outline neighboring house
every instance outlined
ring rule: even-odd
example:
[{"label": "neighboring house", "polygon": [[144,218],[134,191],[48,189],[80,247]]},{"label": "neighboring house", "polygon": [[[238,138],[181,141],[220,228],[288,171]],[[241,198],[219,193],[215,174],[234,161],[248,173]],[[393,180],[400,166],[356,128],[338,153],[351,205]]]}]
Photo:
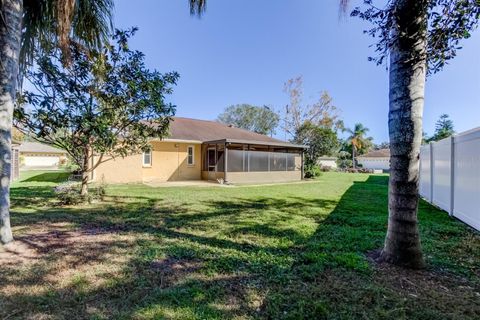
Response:
[{"label": "neighboring house", "polygon": [[390,149],[380,149],[378,150],[374,150],[367,153],[361,156],[357,157],[357,161],[363,168],[377,170],[387,171],[390,167]]},{"label": "neighboring house", "polygon": [[338,158],[334,157],[323,156],[318,159],[317,164],[321,167],[328,167],[334,169],[338,168],[337,167],[337,159]]},{"label": "neighboring house", "polygon": [[67,153],[63,150],[44,144],[36,142],[23,142],[18,148],[20,156],[20,167],[25,170],[30,169],[57,169],[62,162],[66,160]]},{"label": "neighboring house", "polygon": [[235,183],[279,182],[301,180],[303,176],[303,154],[304,146],[292,144],[263,135],[215,122],[178,117],[174,117],[170,124],[170,136],[162,140],[151,140],[152,151],[121,158],[112,159],[98,166],[93,172],[91,181],[104,181],[108,183],[120,183],[158,181],[205,180]]},{"label": "neighboring house", "polygon": [[11,155],[11,175],[10,177],[11,181],[16,181],[19,177],[19,169],[20,165],[19,156],[19,152],[18,147],[20,146],[20,142],[18,142],[14,140],[12,140]]}]

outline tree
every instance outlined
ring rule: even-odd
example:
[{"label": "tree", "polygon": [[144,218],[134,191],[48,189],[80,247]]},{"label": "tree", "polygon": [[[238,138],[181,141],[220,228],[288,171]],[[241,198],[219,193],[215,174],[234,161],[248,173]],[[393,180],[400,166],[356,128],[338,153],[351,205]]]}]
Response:
[{"label": "tree", "polygon": [[[480,6],[477,0],[388,0],[384,8],[380,8],[372,4],[373,0],[363,0],[367,9],[356,8],[350,13],[372,23],[373,27],[365,32],[370,35],[377,38],[376,49],[378,56],[368,58],[378,64],[386,62],[388,56],[390,81],[389,98],[389,128],[391,159],[390,164],[389,195],[389,218],[387,234],[381,256],[381,260],[405,267],[420,268],[425,265],[421,249],[417,218],[418,204],[419,155],[422,138],[422,118],[424,103],[426,74],[438,72],[452,59],[456,56],[460,41],[470,37],[470,32],[477,27],[480,16]],[[202,14],[206,6],[206,0],[190,0],[192,14]],[[341,10],[346,10],[349,0],[340,0]]]},{"label": "tree", "polygon": [[274,134],[279,122],[279,114],[267,106],[255,106],[247,104],[240,104],[238,105],[233,105],[228,107],[218,116],[217,121],[229,125],[248,130],[265,135]]},{"label": "tree", "polygon": [[[417,217],[418,205],[419,153],[422,140],[422,117],[424,105],[426,75],[442,70],[449,60],[455,57],[461,40],[470,37],[470,32],[477,27],[480,14],[480,6],[476,0],[389,0],[384,8],[379,8],[373,5],[371,0],[365,0],[366,9],[358,8],[353,10],[352,14],[370,22],[374,25],[367,33],[377,38],[376,48],[377,56],[369,59],[381,64],[388,60],[390,81],[389,98],[389,129],[391,157],[390,162],[389,197],[389,213],[388,228],[384,247],[379,257],[384,261],[411,268],[420,268],[424,266],[424,260],[421,248]],[[347,0],[342,0],[344,8]]]},{"label": "tree", "polygon": [[0,3],[0,60],[3,64],[0,73],[0,134],[0,242],[5,244],[13,240],[10,224],[10,181],[12,125],[12,117],[20,69],[25,69],[29,64],[33,51],[56,46],[63,48],[65,57],[68,57],[68,41],[72,38],[87,47],[98,47],[106,38],[111,25],[111,16],[114,0],[3,0]]},{"label": "tree", "polygon": [[371,148],[372,144],[372,137],[366,137],[366,135],[369,130],[366,126],[365,128],[362,123],[356,123],[352,129],[347,128],[346,130],[349,134],[349,135],[346,141],[351,148],[352,162],[353,167],[356,168],[356,154],[362,154],[366,152]]},{"label": "tree", "polygon": [[336,132],[331,129],[316,125],[310,122],[305,122],[295,134],[294,142],[308,146],[305,153],[305,167],[311,167],[317,165],[319,158],[326,155],[329,156],[334,154],[338,149],[339,143]]},{"label": "tree", "polygon": [[390,146],[389,142],[382,142],[379,144],[374,144],[373,148],[376,150],[387,149],[391,148],[390,147]]},{"label": "tree", "polygon": [[335,130],[339,129],[343,129],[343,123],[339,117],[339,110],[333,104],[333,100],[325,90],[320,96],[319,100],[311,104],[303,104],[303,81],[302,76],[288,80],[285,84],[284,91],[290,96],[290,102],[286,108],[283,127],[286,132],[293,137],[304,124],[308,122],[312,124]]},{"label": "tree", "polygon": [[21,100],[25,102],[15,113],[15,121],[19,128],[23,128],[40,140],[66,150],[82,173],[82,181],[81,196],[87,196],[89,175],[98,165],[114,158],[135,154],[148,149],[150,138],[161,138],[167,135],[170,117],[174,115],[175,107],[164,102],[164,97],[172,92],[171,86],[176,83],[178,76],[176,72],[163,74],[148,70],[145,66],[143,53],[131,50],[127,40],[135,33],[136,29],[126,31],[116,31],[112,38],[114,42],[99,50],[85,51],[82,47],[72,43],[70,47],[70,63],[68,67],[61,66],[61,51],[55,49],[34,58],[39,70],[27,71],[26,78],[36,87],[36,92],[25,92]]},{"label": "tree", "polygon": [[442,114],[439,119],[436,123],[435,128],[435,132],[433,136],[431,137],[426,139],[426,142],[438,141],[446,138],[451,136],[455,134],[453,122],[450,118],[449,120],[449,115],[445,114]]}]

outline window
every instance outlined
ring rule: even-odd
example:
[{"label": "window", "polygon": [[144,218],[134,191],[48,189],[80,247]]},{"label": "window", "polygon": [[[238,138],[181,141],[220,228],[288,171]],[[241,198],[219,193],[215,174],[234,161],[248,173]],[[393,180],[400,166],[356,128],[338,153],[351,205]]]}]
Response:
[{"label": "window", "polygon": [[188,146],[187,149],[187,165],[192,166],[194,165],[194,146]]},{"label": "window", "polygon": [[150,167],[152,163],[152,153],[150,149],[149,151],[145,151],[143,154],[143,166],[146,167]]}]

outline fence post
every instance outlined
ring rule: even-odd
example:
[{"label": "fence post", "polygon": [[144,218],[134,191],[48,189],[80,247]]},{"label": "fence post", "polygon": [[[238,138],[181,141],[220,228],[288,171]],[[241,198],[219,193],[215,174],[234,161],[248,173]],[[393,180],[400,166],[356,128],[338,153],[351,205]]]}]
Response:
[{"label": "fence post", "polygon": [[451,157],[450,162],[451,160],[450,173],[450,213],[449,211],[450,216],[454,216],[454,207],[455,191],[455,187],[454,183],[455,179],[455,138],[452,134],[451,139]]},{"label": "fence post", "polygon": [[433,142],[430,142],[430,203],[434,204],[433,203],[434,184],[434,156],[433,152],[434,150],[433,146]]}]

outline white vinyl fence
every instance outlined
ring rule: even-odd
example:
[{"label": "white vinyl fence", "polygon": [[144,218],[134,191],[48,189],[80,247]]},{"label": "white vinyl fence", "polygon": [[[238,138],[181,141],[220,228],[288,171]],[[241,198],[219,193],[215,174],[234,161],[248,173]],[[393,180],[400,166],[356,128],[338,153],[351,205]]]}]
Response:
[{"label": "white vinyl fence", "polygon": [[480,231],[480,128],[478,128],[421,147],[420,156],[420,195],[429,202],[443,209],[464,222]]}]

